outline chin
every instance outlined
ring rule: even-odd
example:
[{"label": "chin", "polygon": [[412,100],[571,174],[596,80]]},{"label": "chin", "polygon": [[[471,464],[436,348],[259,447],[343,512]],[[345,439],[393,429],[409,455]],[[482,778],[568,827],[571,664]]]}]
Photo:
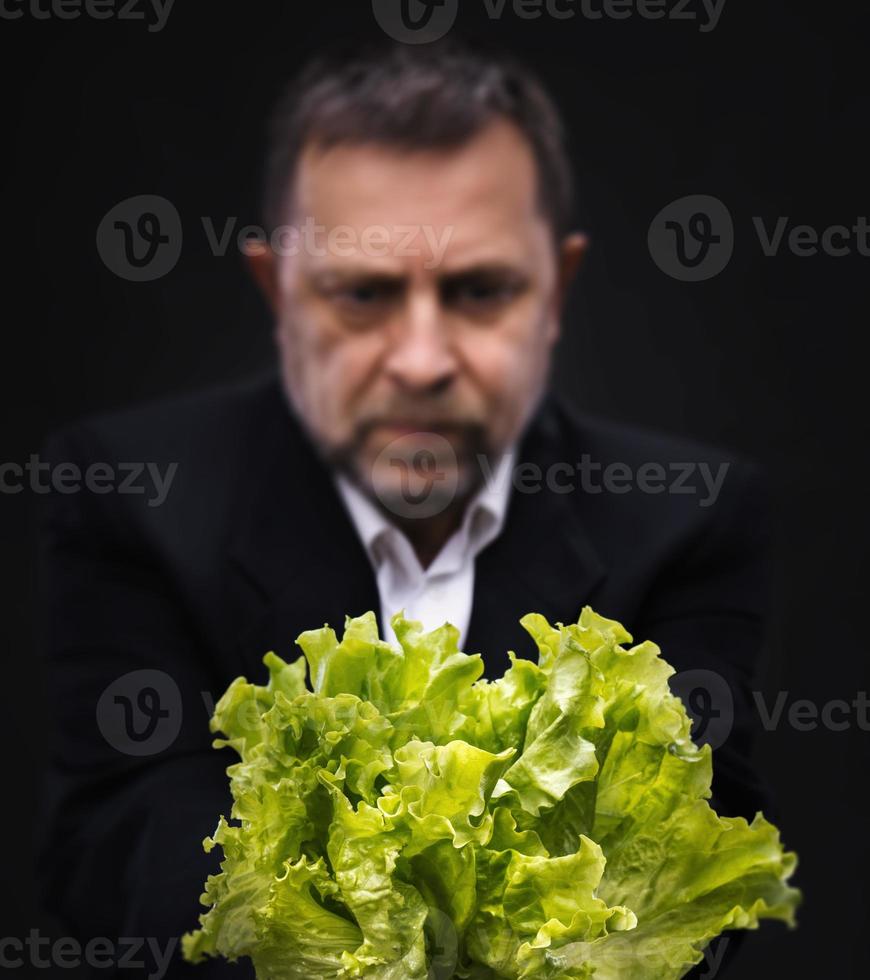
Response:
[{"label": "chin", "polygon": [[368,479],[363,479],[363,485],[388,513],[403,520],[431,518],[443,513],[455,503],[460,496],[465,482],[460,468],[452,466],[420,470],[408,465],[405,460],[399,460],[392,466],[377,465],[367,470]]}]

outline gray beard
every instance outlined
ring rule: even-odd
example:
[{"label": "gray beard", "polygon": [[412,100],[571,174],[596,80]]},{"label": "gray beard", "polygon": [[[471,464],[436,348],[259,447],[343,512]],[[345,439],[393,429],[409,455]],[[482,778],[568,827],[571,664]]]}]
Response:
[{"label": "gray beard", "polygon": [[413,490],[403,482],[396,486],[374,488],[372,481],[360,469],[359,461],[362,455],[370,426],[364,425],[357,428],[353,439],[340,446],[325,450],[324,457],[327,463],[354,483],[393,522],[400,523],[408,519],[421,520],[444,513],[450,509],[462,505],[484,482],[486,462],[493,458],[483,426],[470,426],[463,428],[466,435],[462,449],[456,456],[457,480],[441,481],[437,479],[421,482],[419,473]]}]

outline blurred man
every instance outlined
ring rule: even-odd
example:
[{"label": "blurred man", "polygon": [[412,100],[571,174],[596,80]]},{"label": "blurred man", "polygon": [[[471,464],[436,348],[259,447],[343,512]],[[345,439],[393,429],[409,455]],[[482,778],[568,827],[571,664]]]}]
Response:
[{"label": "blurred man", "polygon": [[[520,66],[454,44],[318,59],[292,86],[274,114],[264,197],[268,239],[248,247],[250,268],[273,312],[280,371],[246,385],[198,394],[72,425],[52,440],[48,456],[81,465],[134,459],[177,469],[164,503],[150,508],[141,495],[51,495],[41,538],[46,668],[57,726],[48,786],[42,877],[50,907],[76,935],[160,937],[162,948],[196,924],[197,897],[217,857],[203,855],[200,843],[230,806],[225,768],[233,759],[210,748],[208,709],[235,675],[262,678],[261,656],[270,648],[289,658],[299,632],[374,608],[387,635],[390,615],[401,608],[431,628],[448,619],[460,628],[463,649],[482,653],[489,677],[504,671],[508,650],[535,654],[517,620],[531,610],[561,622],[575,621],[584,603],[624,623],[638,639],[655,639],[678,670],[700,670],[723,679],[733,698],[733,729],[717,755],[716,806],[751,817],[764,801],[747,763],[749,727],[748,688],[763,636],[765,523],[753,468],[713,450],[578,416],[548,388],[548,376],[566,291],[586,252],[586,238],[572,230],[571,175],[558,114],[539,84]],[[248,967],[182,965],[175,956],[169,976],[240,977]]]}]

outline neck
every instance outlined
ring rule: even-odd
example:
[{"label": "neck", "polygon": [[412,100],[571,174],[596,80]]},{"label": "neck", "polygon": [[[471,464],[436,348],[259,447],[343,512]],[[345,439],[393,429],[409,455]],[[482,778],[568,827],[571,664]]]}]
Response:
[{"label": "neck", "polygon": [[466,500],[453,505],[441,513],[425,519],[415,519],[393,520],[409,540],[421,565],[425,569],[429,567],[450,537],[461,524]]}]

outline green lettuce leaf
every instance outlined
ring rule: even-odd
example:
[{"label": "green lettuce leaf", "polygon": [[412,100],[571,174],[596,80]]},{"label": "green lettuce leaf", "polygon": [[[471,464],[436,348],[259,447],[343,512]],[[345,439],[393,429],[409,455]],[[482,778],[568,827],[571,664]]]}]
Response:
[{"label": "green lettuce leaf", "polygon": [[397,646],[379,639],[374,613],[347,619],[341,641],[329,626],[303,633],[297,641],[305,656],[288,665],[271,652],[264,657],[269,679],[262,687],[237,678],[218,703],[210,726],[240,757],[228,770],[234,804],[203,845],[223,851],[220,872],[206,881],[199,929],[183,938],[184,957],[195,963],[208,956],[252,959],[259,979],[364,977],[379,980],[458,977],[466,980],[679,979],[702,958],[706,944],[727,929],[756,929],[764,918],[793,925],[801,894],[788,884],[798,859],[782,848],[777,830],[758,813],[752,821],[718,816],[709,805],[713,754],[691,743],[689,717],[667,682],[673,671],[652,642],[635,645],[624,627],[585,608],[577,623],[555,626],[533,613],[520,620],[539,648],[538,663],[514,657],[503,678],[483,681],[481,658],[458,650],[458,631],[449,624],[428,632],[399,612],[392,620]]}]

